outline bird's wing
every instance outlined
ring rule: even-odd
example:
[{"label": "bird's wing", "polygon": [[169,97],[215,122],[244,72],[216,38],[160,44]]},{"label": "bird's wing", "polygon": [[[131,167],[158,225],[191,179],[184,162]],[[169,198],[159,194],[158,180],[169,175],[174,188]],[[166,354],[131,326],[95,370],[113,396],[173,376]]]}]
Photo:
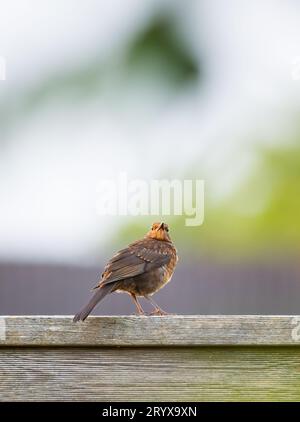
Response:
[{"label": "bird's wing", "polygon": [[156,245],[151,242],[150,244],[146,241],[139,241],[120,251],[111,259],[105,267],[99,286],[102,286],[117,281],[136,276],[169,263],[171,255],[169,250],[161,245]]}]

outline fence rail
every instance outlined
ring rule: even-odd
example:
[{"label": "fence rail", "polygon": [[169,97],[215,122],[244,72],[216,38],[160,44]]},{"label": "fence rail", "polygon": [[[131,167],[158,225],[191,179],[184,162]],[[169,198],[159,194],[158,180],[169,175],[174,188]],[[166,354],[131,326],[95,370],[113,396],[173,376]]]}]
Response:
[{"label": "fence rail", "polygon": [[69,316],[0,316],[0,401],[74,400],[119,401],[230,401],[243,400],[300,401],[300,316],[252,316],[180,316],[150,317],[124,316],[90,317],[86,322],[74,324]]}]

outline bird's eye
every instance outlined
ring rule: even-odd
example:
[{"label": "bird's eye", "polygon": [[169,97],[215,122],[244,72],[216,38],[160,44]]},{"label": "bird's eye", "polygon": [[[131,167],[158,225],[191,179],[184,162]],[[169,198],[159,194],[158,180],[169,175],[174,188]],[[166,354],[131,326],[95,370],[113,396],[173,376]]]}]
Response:
[{"label": "bird's eye", "polygon": [[168,233],[169,232],[169,228],[167,227],[165,227],[165,229]]}]

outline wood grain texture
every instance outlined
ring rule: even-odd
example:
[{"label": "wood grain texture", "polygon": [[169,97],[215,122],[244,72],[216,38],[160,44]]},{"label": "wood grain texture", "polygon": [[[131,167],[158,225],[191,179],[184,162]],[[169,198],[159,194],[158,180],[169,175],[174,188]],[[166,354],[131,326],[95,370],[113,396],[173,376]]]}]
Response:
[{"label": "wood grain texture", "polygon": [[222,347],[164,348],[113,348],[1,348],[0,353],[0,401],[243,401],[300,401],[300,354],[297,348],[285,347]]},{"label": "wood grain texture", "polygon": [[246,315],[244,316],[157,316],[149,317],[127,316],[119,316],[89,317],[85,322],[76,324],[72,322],[72,317],[50,316],[32,316],[0,317],[0,324],[2,335],[0,335],[0,346],[123,346],[141,346],[146,347],[157,346],[186,346],[227,345],[300,345],[300,316],[268,316]]}]

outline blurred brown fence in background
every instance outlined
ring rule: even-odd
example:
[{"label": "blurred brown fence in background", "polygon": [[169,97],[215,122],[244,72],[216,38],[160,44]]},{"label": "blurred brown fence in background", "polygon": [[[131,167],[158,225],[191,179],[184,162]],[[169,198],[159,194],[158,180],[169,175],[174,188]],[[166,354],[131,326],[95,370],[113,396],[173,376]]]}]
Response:
[{"label": "blurred brown fence in background", "polygon": [[[203,260],[198,263],[179,263],[178,267],[171,283],[156,295],[156,299],[163,308],[172,313],[185,314],[295,314],[299,313],[300,294],[300,273],[297,263],[290,260],[282,261],[249,262],[245,264],[218,263],[208,260]],[[87,301],[91,294],[89,290],[94,286],[101,272],[101,265],[94,267],[83,267],[79,266],[5,263],[0,263],[0,315],[37,314],[58,314],[65,315],[74,313]],[[106,298],[94,313],[111,315],[132,314],[135,310],[129,298],[123,294],[115,294]]]}]

